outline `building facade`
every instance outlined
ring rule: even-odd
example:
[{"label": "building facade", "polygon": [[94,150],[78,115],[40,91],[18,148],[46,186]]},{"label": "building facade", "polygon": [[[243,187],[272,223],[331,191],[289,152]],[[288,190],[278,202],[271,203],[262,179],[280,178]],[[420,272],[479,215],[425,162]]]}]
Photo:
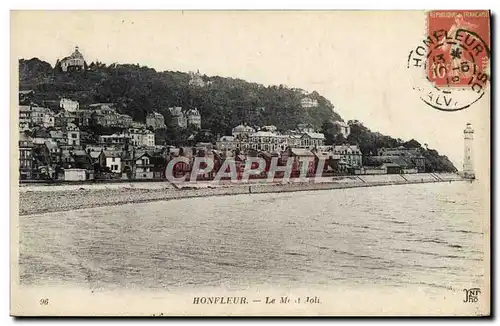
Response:
[{"label": "building facade", "polygon": [[339,129],[340,135],[341,133],[343,137],[347,139],[347,138],[350,134],[350,127],[347,123],[340,121],[335,121],[334,123],[337,127]]},{"label": "building facade", "polygon": [[66,127],[67,138],[67,142],[68,146],[80,146],[80,131],[78,127],[74,124],[72,123],[68,123]]},{"label": "building facade", "polygon": [[54,114],[49,108],[39,107],[31,107],[31,114],[30,112],[31,120],[31,124],[34,125],[38,126],[42,126],[46,128],[53,127],[55,126],[55,118]]},{"label": "building facade", "polygon": [[201,116],[197,108],[193,108],[195,109],[191,109],[186,112],[187,124],[194,127],[198,129],[201,129]]},{"label": "building facade", "polygon": [[157,112],[151,112],[153,113],[149,113],[146,117],[146,126],[151,127],[155,130],[160,129],[164,129],[166,128],[165,123],[164,116],[161,114]]},{"label": "building facade", "polygon": [[26,136],[24,133],[20,133],[18,145],[19,149],[19,164],[20,179],[31,179],[32,175],[33,165],[33,149],[34,145],[30,137]]},{"label": "building facade", "polygon": [[72,99],[62,98],[60,100],[60,108],[61,108],[69,112],[77,112],[79,109],[79,102],[71,100]]},{"label": "building facade", "polygon": [[357,145],[336,145],[332,147],[332,151],[334,155],[340,155],[340,162],[347,164],[351,167],[358,168],[362,167],[362,155],[361,151]]},{"label": "building facade", "polygon": [[140,146],[151,147],[155,146],[155,134],[149,130],[145,129],[137,129],[131,128],[125,133],[130,139],[130,144],[134,146]]},{"label": "building facade", "polygon": [[172,116],[172,124],[180,128],[186,128],[187,126],[187,119],[182,109],[182,107],[170,107],[169,110]]},{"label": "building facade", "polygon": [[318,101],[313,99],[309,97],[303,97],[300,102],[302,107],[305,108],[310,108],[317,107],[318,105]]}]

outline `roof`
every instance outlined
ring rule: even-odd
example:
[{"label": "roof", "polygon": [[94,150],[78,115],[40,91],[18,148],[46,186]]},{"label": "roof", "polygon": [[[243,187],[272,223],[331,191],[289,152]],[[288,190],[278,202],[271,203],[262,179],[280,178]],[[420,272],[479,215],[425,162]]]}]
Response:
[{"label": "roof", "polygon": [[351,153],[360,154],[361,152],[358,146],[356,145],[336,145],[332,148],[334,152],[343,151],[345,150]]},{"label": "roof", "polygon": [[291,153],[296,156],[314,156],[314,155],[310,150],[301,148],[290,148]]},{"label": "roof", "polygon": [[179,116],[183,115],[182,108],[183,107],[172,107],[168,108],[170,112],[173,116]]},{"label": "roof", "polygon": [[105,156],[108,157],[120,157],[121,155],[122,154],[118,151],[109,150],[105,150],[103,151]]},{"label": "roof", "polygon": [[97,158],[101,155],[102,151],[91,151],[89,154],[93,159]]},{"label": "roof", "polygon": [[316,133],[308,132],[304,134],[307,135],[312,138],[319,139],[325,139],[325,137],[323,133]]},{"label": "roof", "polygon": [[140,150],[142,151],[138,151],[135,153],[135,157],[136,161],[137,159],[142,157],[145,156],[152,157],[152,156],[148,151],[144,151]]},{"label": "roof", "polygon": [[255,129],[249,126],[248,126],[241,124],[235,127],[234,127],[232,131],[235,132],[255,132]]},{"label": "roof", "polygon": [[221,141],[234,141],[235,139],[235,137],[233,136],[223,136],[218,140]]},{"label": "roof", "polygon": [[383,166],[388,167],[400,167],[400,165],[395,163],[384,163]]},{"label": "roof", "polygon": [[192,109],[188,110],[186,114],[191,115],[200,115],[200,114],[197,108]]},{"label": "roof", "polygon": [[266,131],[258,131],[251,136],[256,137],[276,137],[277,135],[277,134],[272,132]]},{"label": "roof", "polygon": [[75,156],[87,156],[88,154],[83,150],[74,150],[73,152],[72,150],[72,155]]}]

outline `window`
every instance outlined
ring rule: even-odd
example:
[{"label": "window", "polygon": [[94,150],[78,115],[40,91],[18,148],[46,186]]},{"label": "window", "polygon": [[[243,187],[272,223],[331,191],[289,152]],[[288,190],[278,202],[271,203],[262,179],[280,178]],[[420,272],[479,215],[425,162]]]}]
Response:
[{"label": "window", "polygon": [[115,162],[115,158],[113,156],[112,161],[113,162]]}]

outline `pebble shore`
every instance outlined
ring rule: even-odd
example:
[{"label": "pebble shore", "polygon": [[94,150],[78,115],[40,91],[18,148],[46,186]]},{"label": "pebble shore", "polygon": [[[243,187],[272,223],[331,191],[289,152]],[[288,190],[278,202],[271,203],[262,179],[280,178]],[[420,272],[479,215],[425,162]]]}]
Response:
[{"label": "pebble shore", "polygon": [[262,193],[321,190],[347,188],[420,183],[460,181],[464,180],[456,175],[443,175],[438,179],[427,174],[423,174],[413,180],[400,178],[393,176],[378,176],[365,179],[353,177],[343,178],[332,178],[319,183],[296,183],[298,182],[268,184],[264,183],[242,184],[211,186],[207,184],[202,187],[191,187],[177,188],[166,182],[163,186],[141,187],[126,185],[111,187],[106,187],[102,185],[68,186],[59,187],[64,189],[53,188],[55,186],[20,187],[19,196],[19,215],[26,215],[107,206],[165,200],[199,197],[229,195]]}]

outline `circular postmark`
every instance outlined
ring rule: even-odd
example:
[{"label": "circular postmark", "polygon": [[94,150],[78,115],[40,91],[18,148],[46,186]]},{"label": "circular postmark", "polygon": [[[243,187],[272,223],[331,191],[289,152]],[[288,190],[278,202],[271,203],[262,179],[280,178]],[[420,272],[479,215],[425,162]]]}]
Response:
[{"label": "circular postmark", "polygon": [[416,47],[409,53],[407,66],[409,70],[413,88],[418,93],[421,100],[428,105],[436,109],[446,111],[455,111],[464,109],[469,107],[483,97],[490,80],[489,69],[490,51],[487,45],[476,32],[465,29],[459,28],[451,32],[441,29],[433,31]]}]

